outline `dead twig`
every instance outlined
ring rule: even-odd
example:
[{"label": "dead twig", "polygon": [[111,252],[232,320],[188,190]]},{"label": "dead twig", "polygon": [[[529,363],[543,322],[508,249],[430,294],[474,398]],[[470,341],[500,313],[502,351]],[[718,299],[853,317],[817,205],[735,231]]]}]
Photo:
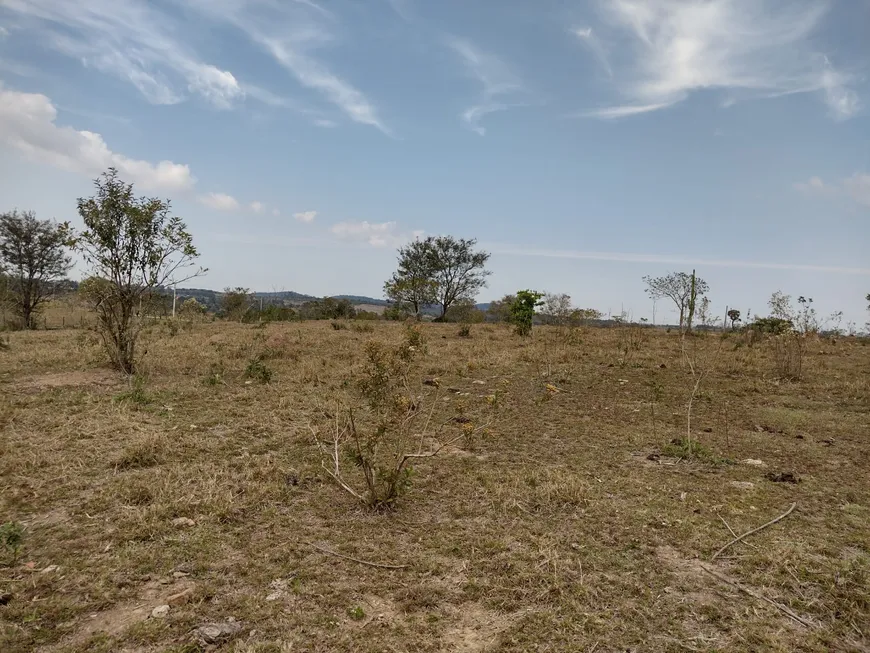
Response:
[{"label": "dead twig", "polygon": [[[716,513],[717,515],[726,527],[733,537],[737,538],[738,537],[737,533],[733,530],[727,522],[720,514]],[[756,546],[748,542],[743,542],[748,546],[757,549]]]},{"label": "dead twig", "polygon": [[731,546],[747,537],[760,531],[780,521],[789,515],[796,508],[796,503],[793,503],[786,512],[772,520],[733,539],[721,548],[712,556],[711,560],[715,560],[720,555]]},{"label": "dead twig", "polygon": [[408,567],[408,565],[395,565],[366,561],[339,553],[311,542],[305,542],[310,546],[324,553],[371,567],[389,569],[403,569]]},{"label": "dead twig", "polygon": [[813,624],[802,618],[786,606],[771,599],[732,580],[708,568],[702,564],[700,568],[715,578],[743,592],[752,597],[766,602],[773,606],[800,624],[809,628],[813,628]]}]

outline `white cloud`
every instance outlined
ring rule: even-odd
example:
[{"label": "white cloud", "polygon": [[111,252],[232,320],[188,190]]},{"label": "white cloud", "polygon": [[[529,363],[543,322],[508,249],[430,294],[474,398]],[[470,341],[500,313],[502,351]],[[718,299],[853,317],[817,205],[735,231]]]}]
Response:
[{"label": "white cloud", "polygon": [[189,47],[190,39],[177,39],[172,36],[182,32],[167,14],[158,12],[152,4],[130,0],[90,0],[86,3],[68,2],[64,0],[6,0],[5,7],[21,16],[26,28],[34,31],[41,43],[86,65],[129,82],[150,102],[156,104],[174,104],[184,100],[184,90],[198,94],[219,108],[229,108],[234,100],[244,97],[244,92],[232,73],[199,60]]},{"label": "white cloud", "polygon": [[254,201],[248,206],[252,211],[256,213],[260,213],[265,210],[265,206],[262,202],[258,201]]},{"label": "white cloud", "polygon": [[280,215],[280,211],[277,209],[273,209],[272,211],[272,215],[277,217],[278,216]]},{"label": "white cloud", "polygon": [[487,132],[480,124],[480,119],[491,113],[505,110],[513,106],[502,99],[525,91],[522,81],[511,71],[507,65],[496,56],[482,51],[466,39],[452,38],[447,41],[449,46],[461,59],[468,75],[478,81],[482,87],[482,96],[479,103],[468,108],[461,114],[463,122],[468,128],[482,136]]},{"label": "white cloud", "polygon": [[[849,86],[852,77],[835,69],[827,58],[814,51],[811,37],[830,3],[806,0],[783,3],[772,0],[707,0],[703,2],[686,2],[682,0],[603,0],[599,3],[602,29],[575,30],[600,61],[605,42],[615,44],[610,50],[614,55],[606,60],[612,68],[614,82],[626,102],[583,114],[607,118],[623,117],[666,108],[684,100],[693,93],[705,89],[716,89],[765,97],[796,93],[819,92],[834,118],[846,119],[859,110],[859,98]],[[596,33],[600,41],[594,47],[588,40]]]},{"label": "white cloud", "polygon": [[367,221],[355,222],[349,222],[336,223],[330,229],[331,233],[341,239],[356,242],[364,242],[375,247],[384,247],[403,242],[408,239],[396,233],[397,222],[371,223]]},{"label": "white cloud", "polygon": [[802,193],[824,196],[845,196],[860,205],[870,207],[870,174],[864,173],[857,173],[837,183],[828,183],[817,177],[812,177],[808,181],[795,183],[794,188]]},{"label": "white cloud", "polygon": [[298,221],[306,223],[310,223],[314,221],[317,215],[318,211],[308,210],[310,211],[298,212],[292,215]]},{"label": "white cloud", "polygon": [[56,125],[57,111],[49,98],[41,94],[24,93],[6,89],[0,84],[0,143],[19,151],[32,160],[82,174],[96,175],[111,167],[117,168],[124,179],[148,190],[161,190],[176,191],[191,188],[195,182],[188,166],[167,161],[162,161],[155,164],[141,160],[132,159],[110,150],[100,134],[88,131],[80,131],[68,126]]},{"label": "white cloud", "polygon": [[238,201],[233,197],[229,195],[221,193],[211,193],[197,197],[198,201],[204,205],[215,210],[224,211],[234,211],[239,209],[240,205]]},{"label": "white cloud", "polygon": [[870,174],[862,173],[857,173],[843,181],[843,187],[852,199],[856,202],[865,206],[870,207]]}]

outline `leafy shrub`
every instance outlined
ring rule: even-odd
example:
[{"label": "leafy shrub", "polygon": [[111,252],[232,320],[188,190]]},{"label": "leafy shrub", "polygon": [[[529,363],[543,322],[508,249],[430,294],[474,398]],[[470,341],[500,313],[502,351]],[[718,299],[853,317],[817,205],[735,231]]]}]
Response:
[{"label": "leafy shrub", "polygon": [[513,303],[510,308],[511,319],[515,327],[516,333],[521,336],[527,336],[531,335],[533,321],[535,313],[535,309],[543,304],[541,298],[545,295],[539,292],[528,290],[522,290],[517,292]]},{"label": "leafy shrub", "polygon": [[471,323],[462,323],[458,332],[458,336],[466,338],[471,337]]},{"label": "leafy shrub", "polygon": [[762,334],[777,335],[788,333],[794,331],[794,325],[792,320],[778,317],[757,317],[753,322],[745,327],[748,330],[757,332]]},{"label": "leafy shrub", "polygon": [[255,380],[263,384],[267,384],[271,381],[273,372],[264,363],[261,357],[257,356],[249,360],[248,364],[245,371],[245,377],[251,380]]},{"label": "leafy shrub", "polygon": [[343,322],[333,321],[331,323],[333,330],[346,330],[348,325]]}]

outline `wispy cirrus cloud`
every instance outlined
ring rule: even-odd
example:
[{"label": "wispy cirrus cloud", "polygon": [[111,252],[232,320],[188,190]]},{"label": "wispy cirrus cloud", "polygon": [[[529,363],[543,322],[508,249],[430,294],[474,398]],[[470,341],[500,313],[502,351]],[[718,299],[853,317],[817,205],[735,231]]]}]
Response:
[{"label": "wispy cirrus cloud", "polygon": [[609,77],[613,77],[613,72],[609,62],[609,58],[605,47],[592,28],[588,27],[576,28],[572,31],[589,50],[600,65]]},{"label": "wispy cirrus cloud", "polygon": [[130,83],[152,104],[173,104],[183,101],[188,93],[199,95],[218,108],[229,108],[234,101],[244,97],[244,92],[233,74],[201,60],[182,40],[172,37],[177,32],[175,22],[148,3],[131,0],[90,0],[86,3],[68,2],[64,0],[5,0],[4,9],[19,14],[24,28],[36,34],[42,44],[60,53],[81,61],[84,65],[112,75]]},{"label": "wispy cirrus cloud", "polygon": [[591,260],[633,263],[720,267],[733,268],[766,269],[804,271],[851,275],[870,275],[870,268],[829,265],[819,265],[796,263],[780,263],[765,261],[749,261],[668,255],[624,253],[614,252],[592,252],[569,250],[533,248],[522,246],[494,243],[496,244],[484,244],[485,248],[495,254],[515,256]]},{"label": "wispy cirrus cloud", "polygon": [[525,92],[524,85],[518,76],[499,57],[483,51],[468,40],[452,37],[447,42],[449,46],[459,57],[467,74],[480,83],[482,90],[479,102],[465,110],[461,115],[463,122],[470,129],[483,137],[487,130],[479,123],[485,116],[491,113],[508,109],[519,104],[508,100],[512,97],[516,99],[519,94]]},{"label": "wispy cirrus cloud", "polygon": [[0,145],[16,150],[29,159],[72,172],[94,176],[111,167],[117,168],[123,178],[147,190],[180,191],[193,187],[195,180],[188,166],[169,161],[151,162],[131,158],[111,150],[100,134],[57,125],[57,109],[46,95],[20,92],[6,88],[0,83]]},{"label": "wispy cirrus cloud", "polygon": [[280,3],[269,0],[190,0],[189,4],[210,20],[231,25],[239,30],[283,67],[302,87],[315,91],[355,122],[375,127],[389,136],[392,132],[381,119],[375,106],[362,91],[330,69],[315,53],[319,50],[338,41],[333,26],[337,17],[317,3],[308,0]]},{"label": "wispy cirrus cloud", "polygon": [[[783,3],[772,0],[707,0],[703,3],[677,0],[600,0],[598,4],[599,26],[575,28],[575,34],[610,72],[623,101],[615,105],[584,112],[580,115],[612,119],[665,109],[681,102],[700,90],[717,89],[729,92],[731,102],[740,94],[756,98],[796,93],[817,93],[824,100],[833,119],[842,120],[855,115],[861,107],[858,96],[850,86],[852,76],[836,69],[828,58],[816,51],[812,38],[830,3],[806,0]],[[606,57],[603,43],[612,43],[611,56]]]}]

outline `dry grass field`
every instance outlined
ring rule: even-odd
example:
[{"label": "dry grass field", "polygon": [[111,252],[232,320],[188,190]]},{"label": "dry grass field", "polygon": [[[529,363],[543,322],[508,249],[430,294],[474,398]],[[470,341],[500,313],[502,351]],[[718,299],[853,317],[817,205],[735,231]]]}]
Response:
[{"label": "dry grass field", "polygon": [[[209,322],[172,333],[162,324],[145,333],[143,377],[134,383],[109,371],[93,334],[79,329],[12,333],[0,363],[0,522],[19,521],[25,529],[19,556],[0,549],[0,651],[84,653],[222,650],[249,653],[293,651],[870,651],[870,346],[851,338],[810,340],[801,382],[778,381],[770,345],[711,335],[680,340],[679,334],[629,328],[567,331],[545,326],[523,341],[504,326],[477,325],[469,338],[458,337],[456,325],[423,325],[427,351],[418,358],[414,392],[435,403],[436,422],[502,388],[504,393],[488,435],[455,444],[415,465],[410,487],[391,511],[371,511],[360,505],[326,475],[311,432],[329,422],[326,407],[353,398],[367,340],[401,341],[404,326],[386,322],[335,330],[327,321],[256,326]],[[734,537],[785,513],[793,503],[793,513],[710,558]],[[245,375],[250,359],[259,355],[272,375],[268,384]],[[209,643],[197,628],[233,618],[224,635]],[[687,403],[700,377],[692,408],[691,438],[698,446],[686,447]]]}]

